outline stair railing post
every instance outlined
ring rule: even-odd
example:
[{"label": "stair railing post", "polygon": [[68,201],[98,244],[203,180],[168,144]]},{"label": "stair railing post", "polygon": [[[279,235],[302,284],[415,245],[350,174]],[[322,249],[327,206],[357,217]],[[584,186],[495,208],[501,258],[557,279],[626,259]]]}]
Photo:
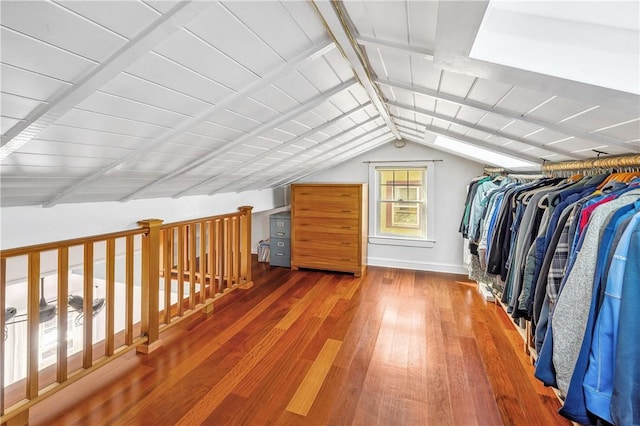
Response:
[{"label": "stair railing post", "polygon": [[159,336],[159,292],[160,270],[160,226],[164,220],[156,219],[146,219],[138,222],[139,226],[147,230],[142,237],[142,260],[141,264],[142,268],[141,297],[141,330],[142,334],[147,336],[147,342],[141,345],[136,348],[137,352],[150,353],[163,346]]},{"label": "stair railing post", "polygon": [[251,263],[251,252],[252,212],[253,206],[242,206],[237,209],[242,213],[241,220],[241,251],[242,255],[241,260],[241,279],[244,281],[241,285],[242,288],[248,288],[252,286]]}]

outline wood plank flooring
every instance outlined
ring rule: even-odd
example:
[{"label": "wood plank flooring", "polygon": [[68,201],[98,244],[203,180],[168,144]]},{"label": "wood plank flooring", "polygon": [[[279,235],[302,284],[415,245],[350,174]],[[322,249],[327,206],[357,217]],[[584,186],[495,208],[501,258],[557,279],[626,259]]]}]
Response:
[{"label": "wood plank flooring", "polygon": [[571,424],[556,413],[559,404],[551,390],[543,387],[532,376],[532,367],[519,346],[521,339],[500,307],[483,301],[476,289],[461,276],[371,267],[363,278],[315,271],[292,271],[254,262],[254,288],[236,291],[211,316],[200,315],[162,333],[163,348],[149,355],[129,354],[30,409],[30,424],[53,425],[242,425],[554,425]]}]

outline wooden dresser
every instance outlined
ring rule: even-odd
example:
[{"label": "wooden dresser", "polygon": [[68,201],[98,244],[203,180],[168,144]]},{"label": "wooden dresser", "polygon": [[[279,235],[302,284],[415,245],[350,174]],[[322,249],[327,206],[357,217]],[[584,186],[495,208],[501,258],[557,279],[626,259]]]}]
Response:
[{"label": "wooden dresser", "polygon": [[358,276],[363,275],[366,270],[368,223],[368,190],[366,184],[312,184],[291,184],[291,269],[307,268],[348,272]]}]

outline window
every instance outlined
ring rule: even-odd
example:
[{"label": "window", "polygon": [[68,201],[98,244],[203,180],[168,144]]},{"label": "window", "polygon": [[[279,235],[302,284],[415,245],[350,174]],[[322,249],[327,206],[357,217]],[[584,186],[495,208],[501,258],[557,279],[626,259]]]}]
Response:
[{"label": "window", "polygon": [[413,163],[409,166],[405,163],[398,163],[370,164],[370,243],[379,244],[418,246],[428,246],[430,229],[429,222],[429,213],[430,209],[429,200],[432,196],[429,185],[433,167],[425,162]]}]

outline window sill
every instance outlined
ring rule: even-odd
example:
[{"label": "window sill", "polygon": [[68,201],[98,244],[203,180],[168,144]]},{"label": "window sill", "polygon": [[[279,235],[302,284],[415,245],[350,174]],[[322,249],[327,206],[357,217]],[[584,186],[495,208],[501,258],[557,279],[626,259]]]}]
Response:
[{"label": "window sill", "polygon": [[393,246],[415,247],[422,248],[434,248],[436,241],[434,240],[412,239],[407,238],[391,237],[384,237],[377,236],[373,237],[369,237],[367,241],[371,244]]}]

